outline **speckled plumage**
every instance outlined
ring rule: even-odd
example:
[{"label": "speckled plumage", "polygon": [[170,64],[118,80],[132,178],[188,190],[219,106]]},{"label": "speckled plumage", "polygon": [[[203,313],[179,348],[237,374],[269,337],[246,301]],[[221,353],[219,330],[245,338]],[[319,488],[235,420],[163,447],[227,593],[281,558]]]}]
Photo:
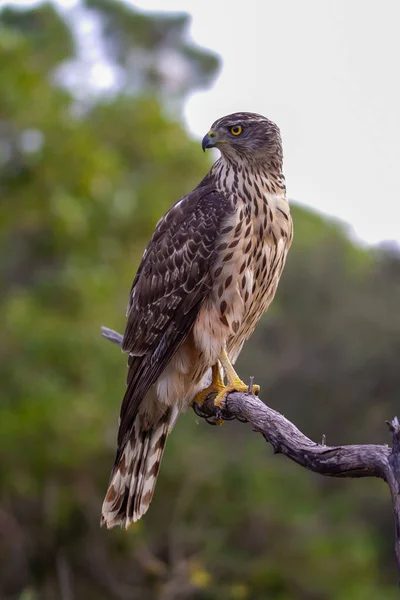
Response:
[{"label": "speckled plumage", "polygon": [[[146,511],[152,496],[166,439],[180,412],[188,407],[196,394],[210,381],[210,371],[225,347],[232,364],[236,361],[243,345],[253,332],[259,319],[273,300],[292,238],[292,225],[282,169],[282,150],[279,130],[274,123],[254,113],[237,113],[218,120],[212,125],[212,144],[221,149],[221,155],[199,186],[174,205],[159,222],[145,252],[131,289],[123,348],[129,354],[127,388],[121,409],[117,453],[102,513],[102,521],[111,527],[117,524],[128,526]],[[229,131],[238,124],[244,132],[236,138]]]}]

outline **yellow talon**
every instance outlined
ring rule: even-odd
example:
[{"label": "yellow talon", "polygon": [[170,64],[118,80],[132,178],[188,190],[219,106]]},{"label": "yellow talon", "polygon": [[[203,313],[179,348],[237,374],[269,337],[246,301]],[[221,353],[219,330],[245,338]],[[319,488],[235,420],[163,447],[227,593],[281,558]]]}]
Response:
[{"label": "yellow talon", "polygon": [[219,394],[225,389],[225,386],[220,373],[219,363],[217,362],[212,368],[212,380],[209,386],[200,392],[196,395],[192,402],[194,402],[201,406],[207,398],[210,395],[214,393]]},{"label": "yellow talon", "polygon": [[[235,391],[245,393],[249,393],[249,386],[244,383],[239,377],[233,367],[224,348],[219,358],[220,361],[227,379],[227,385],[219,392],[214,401],[215,406],[222,408],[225,397],[230,393]],[[251,389],[253,394],[258,394],[260,390],[260,386],[253,384]]]},{"label": "yellow talon", "polygon": [[[236,392],[249,393],[249,386],[247,385],[237,377],[232,384],[225,386],[224,389],[219,392],[214,400],[214,405],[222,409],[225,398],[228,394],[232,392]],[[260,385],[253,385],[251,394],[258,394],[260,390]]]},{"label": "yellow talon", "polygon": [[[221,353],[218,361],[212,368],[212,380],[209,386],[197,394],[192,401],[201,406],[209,395],[216,394],[214,401],[214,405],[219,408],[223,408],[224,400],[229,393],[234,392],[249,393],[249,386],[244,383],[238,376],[231,363],[225,349]],[[252,385],[251,394],[258,394],[260,390],[260,385]],[[227,384],[225,385],[220,373],[220,362],[226,376]],[[215,424],[220,425],[224,423],[223,419],[217,419]]]}]

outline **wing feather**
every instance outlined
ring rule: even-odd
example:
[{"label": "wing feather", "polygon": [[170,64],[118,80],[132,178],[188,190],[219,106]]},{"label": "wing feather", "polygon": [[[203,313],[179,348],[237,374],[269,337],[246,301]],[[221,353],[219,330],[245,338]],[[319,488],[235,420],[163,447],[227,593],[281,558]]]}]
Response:
[{"label": "wing feather", "polygon": [[219,192],[211,185],[202,185],[174,205],[159,222],[145,252],[131,289],[127,315],[128,319],[122,346],[123,350],[129,353],[127,387],[121,408],[118,441],[119,448],[123,447],[140,404],[150,387],[158,378],[189,333],[211,286],[211,268],[216,258],[218,241],[225,222],[234,211],[233,201]]}]

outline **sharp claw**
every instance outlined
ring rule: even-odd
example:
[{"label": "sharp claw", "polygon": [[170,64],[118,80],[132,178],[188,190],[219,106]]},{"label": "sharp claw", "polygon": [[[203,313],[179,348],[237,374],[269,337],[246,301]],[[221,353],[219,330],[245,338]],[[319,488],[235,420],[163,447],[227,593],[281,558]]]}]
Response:
[{"label": "sharp claw", "polygon": [[207,415],[201,411],[201,410],[199,406],[195,401],[192,405],[193,411],[194,409],[195,414],[201,418],[207,418]]},{"label": "sharp claw", "polygon": [[223,415],[223,417],[222,417],[224,421],[232,421],[236,419],[236,417],[234,416],[229,416]]},{"label": "sharp claw", "polygon": [[225,421],[232,421],[236,419],[236,416],[222,414],[222,409],[217,408],[215,415],[211,416],[203,412],[195,401],[192,405],[194,411],[197,416],[203,419],[209,424],[214,426],[220,424],[221,424]]},{"label": "sharp claw", "polygon": [[237,416],[236,419],[241,422],[244,423],[248,423],[248,420],[246,418]]}]

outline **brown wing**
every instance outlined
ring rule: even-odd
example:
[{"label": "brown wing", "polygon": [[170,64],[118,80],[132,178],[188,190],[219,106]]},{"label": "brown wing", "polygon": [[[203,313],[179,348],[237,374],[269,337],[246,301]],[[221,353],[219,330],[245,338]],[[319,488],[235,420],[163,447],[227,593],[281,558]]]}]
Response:
[{"label": "brown wing", "polygon": [[216,257],[219,236],[226,220],[234,210],[232,201],[218,192],[210,185],[203,185],[175,204],[159,222],[146,250],[132,287],[128,309],[128,320],[123,342],[123,350],[130,353],[127,386],[121,409],[118,442],[119,447],[123,446],[141,402],[150,387],[158,378],[190,331],[211,285],[210,275],[211,267]]}]

